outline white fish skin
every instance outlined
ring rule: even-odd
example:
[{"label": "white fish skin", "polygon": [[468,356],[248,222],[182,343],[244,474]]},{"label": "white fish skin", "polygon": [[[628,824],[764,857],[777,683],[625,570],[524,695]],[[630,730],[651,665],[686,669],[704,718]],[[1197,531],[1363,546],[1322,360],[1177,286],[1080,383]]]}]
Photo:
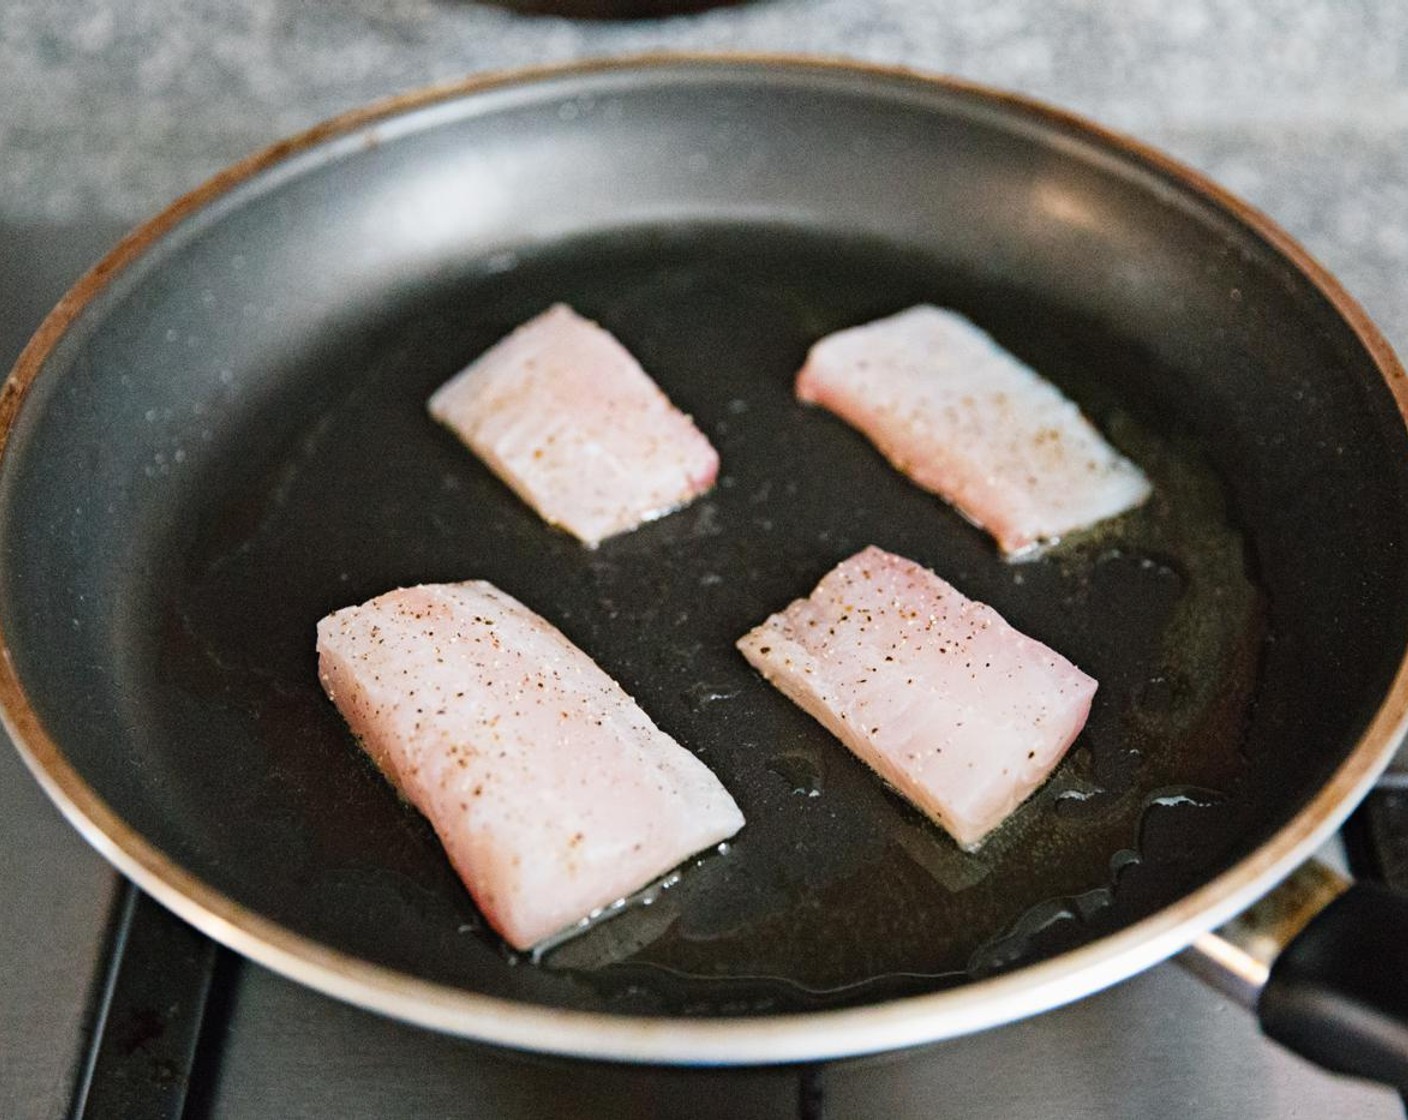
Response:
[{"label": "white fish skin", "polygon": [[372,759],[406,799],[428,818],[486,920],[514,947],[526,950],[651,882],[690,856],[735,834],[745,821],[733,799],[705,765],[661,730],[611,678],[549,623],[486,581],[402,588],[329,615],[318,623],[319,674],[324,688]]},{"label": "white fish skin", "polygon": [[1066,534],[1139,506],[1150,496],[1151,486],[1142,471],[1112,448],[1072,402],[960,314],[922,304],[885,319],[828,335],[813,346],[795,384],[798,399],[825,407],[865,434],[891,463],[920,486],[943,497],[972,522],[992,533],[1007,558],[1029,557]]},{"label": "white fish skin", "polygon": [[967,850],[973,850],[1048,778],[1086,721],[1098,683],[1048,647],[1011,627],[991,607],[969,599],[921,565],[871,546],[840,564],[825,576],[808,598],[797,600],[738,640],[737,647],[765,678],[817,720]]},{"label": "white fish skin", "polygon": [[430,396],[429,413],[453,432],[547,522],[571,532],[589,546],[684,506],[714,485],[720,467],[717,452],[688,416],[677,409],[631,355],[609,332],[559,303],[516,329]]}]

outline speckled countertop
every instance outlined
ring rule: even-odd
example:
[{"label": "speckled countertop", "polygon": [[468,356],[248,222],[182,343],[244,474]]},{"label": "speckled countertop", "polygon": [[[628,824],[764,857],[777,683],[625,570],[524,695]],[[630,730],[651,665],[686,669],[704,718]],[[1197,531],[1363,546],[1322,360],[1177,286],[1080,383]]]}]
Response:
[{"label": "speckled countertop", "polygon": [[[858,58],[948,74],[1028,94],[1136,136],[1201,169],[1272,216],[1338,276],[1403,354],[1408,352],[1408,5],[1389,0],[767,0],[654,22],[590,23],[527,17],[465,0],[0,0],[0,366],[71,277],[119,234],[231,161],[324,118],[379,98],[480,70],[660,50],[801,52]],[[1251,1022],[1169,966],[1060,1013],[948,1046],[926,1064],[873,1066],[828,1076],[826,1116],[933,1115],[945,1101],[965,1115],[1398,1116],[1398,1098],[1315,1073],[1256,1037]],[[427,1061],[440,1072],[400,1084],[396,1115],[536,1116],[565,1090],[561,1080],[344,1007],[250,967],[232,981],[218,1095],[195,1110],[208,1116],[393,1114],[377,1091]],[[66,1115],[90,979],[70,962],[96,960],[114,877],[25,778],[16,755],[0,749],[0,1067],[0,1115]],[[631,1103],[681,1099],[670,1076],[604,1072],[572,1076],[582,1115],[632,1115]],[[775,1115],[809,1107],[788,1073],[738,1080],[734,1115]],[[1080,1056],[1069,1096],[1037,1066]],[[971,1070],[1002,1067],[986,1099]],[[689,1116],[716,1112],[693,1084]],[[1189,1043],[1190,1018],[1210,1027]],[[1034,1060],[1006,1065],[1014,1048]]]}]

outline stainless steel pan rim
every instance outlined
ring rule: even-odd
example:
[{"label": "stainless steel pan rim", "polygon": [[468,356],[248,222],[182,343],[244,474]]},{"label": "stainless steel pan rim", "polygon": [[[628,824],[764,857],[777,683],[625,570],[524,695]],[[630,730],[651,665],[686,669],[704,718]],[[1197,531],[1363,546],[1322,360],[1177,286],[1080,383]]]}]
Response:
[{"label": "stainless steel pan rim", "polygon": [[[1151,917],[1090,945],[1019,971],[947,991],[865,1007],[794,1015],[732,1019],[631,1018],[533,1006],[430,983],[357,959],[290,932],[213,890],[170,860],[117,817],[75,771],[42,726],[16,674],[7,647],[0,665],[0,710],[7,730],[36,777],[67,818],[103,856],[144,890],[210,937],[283,975],[351,1003],[433,1029],[496,1044],[584,1058],[696,1065],[758,1065],[838,1058],[935,1042],[999,1025],[1064,1004],[1114,984],[1173,955],[1253,902],[1305,860],[1333,834],[1391,760],[1408,727],[1408,658],[1403,661],[1366,732],[1326,785],[1275,835],[1228,871]],[[1408,416],[1404,371],[1368,317],[1328,273],[1271,221],[1191,170],[1142,145],[1036,102],[952,80],[843,61],[793,57],[669,55],[490,74],[396,98],[336,119],[246,159],[184,197],[126,238],[75,286],[44,322],[0,392],[0,456],[28,387],[83,309],[166,233],[250,180],[302,154],[377,124],[392,129],[401,114],[467,98],[589,73],[668,75],[677,79],[727,68],[741,69],[758,78],[829,75],[837,81],[946,89],[1028,114],[1139,160],[1210,199],[1277,249],[1337,310],[1375,361],[1404,416]]]}]

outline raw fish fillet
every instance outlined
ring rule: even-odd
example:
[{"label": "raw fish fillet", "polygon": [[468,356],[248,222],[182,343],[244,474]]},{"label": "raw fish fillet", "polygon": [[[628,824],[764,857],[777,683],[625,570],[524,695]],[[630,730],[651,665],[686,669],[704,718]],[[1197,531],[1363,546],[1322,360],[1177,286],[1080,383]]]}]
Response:
[{"label": "raw fish fillet", "polygon": [[514,947],[525,950],[649,883],[690,856],[737,833],[744,819],[730,795],[705,765],[658,728],[612,679],[550,624],[489,583],[479,581],[399,589],[327,616],[318,623],[319,672],[324,688],[376,764],[405,797],[431,821],[454,867],[489,923]]},{"label": "raw fish fillet", "polygon": [[589,546],[681,507],[712,487],[720,467],[716,451],[687,415],[676,409],[634,358],[610,333],[559,303],[516,329],[434,393],[427,404],[431,415],[450,429],[548,523],[567,529]]},{"label": "raw fish fillet", "polygon": [[824,406],[866,435],[896,468],[922,487],[943,497],[972,522],[990,532],[1008,558],[1029,554],[1069,533],[1136,507],[1150,495],[1150,485],[1141,470],[1114,450],[1071,401],[961,315],[923,304],[882,320],[827,336],[813,346],[795,384],[799,400]]},{"label": "raw fish fillet", "polygon": [[797,600],[741,638],[736,645],[764,677],[818,721],[966,849],[973,850],[1049,776],[1085,723],[1097,683],[1054,651],[1011,627],[990,607],[969,599],[921,565],[871,546],[837,566],[823,578],[809,598]]}]

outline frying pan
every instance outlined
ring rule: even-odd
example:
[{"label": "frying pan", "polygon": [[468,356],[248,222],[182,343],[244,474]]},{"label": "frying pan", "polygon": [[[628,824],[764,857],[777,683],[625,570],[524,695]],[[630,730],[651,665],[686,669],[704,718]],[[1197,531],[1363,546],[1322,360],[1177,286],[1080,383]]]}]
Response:
[{"label": "frying pan", "polygon": [[[1302,864],[1366,792],[1401,738],[1408,695],[1408,453],[1402,368],[1353,301],[1273,224],[1170,160],[1061,113],[1006,95],[905,73],[806,60],[663,58],[485,78],[403,99],[335,121],[233,167],[130,236],[52,312],[3,389],[0,476],[0,696],[9,730],[41,784],[94,845],[143,888],[217,940],[322,991],[424,1025],[510,1046],[619,1060],[740,1064],[838,1057],[940,1040],[1078,999],[1196,943],[1226,959],[1230,941],[1210,935]],[[324,613],[402,584],[488,578],[556,623],[722,778],[749,818],[737,840],[538,960],[511,954],[484,926],[428,829],[363,759],[316,681],[312,626]],[[1051,782],[976,855],[963,854],[746,666],[732,640],[871,542],[920,561],[1063,653],[1102,682],[1088,727]],[[1004,564],[985,535],[892,472],[858,435],[791,397],[791,377],[818,336],[925,300],[961,310],[1064,390],[1156,483],[1149,505],[1024,564]],[[424,413],[427,393],[519,322],[561,299],[610,328],[713,439],[725,466],[714,493],[593,552],[544,525]],[[1337,1067],[1403,1081],[1403,900],[1356,886],[1314,921],[1272,971],[1241,957],[1273,1029]]]}]

